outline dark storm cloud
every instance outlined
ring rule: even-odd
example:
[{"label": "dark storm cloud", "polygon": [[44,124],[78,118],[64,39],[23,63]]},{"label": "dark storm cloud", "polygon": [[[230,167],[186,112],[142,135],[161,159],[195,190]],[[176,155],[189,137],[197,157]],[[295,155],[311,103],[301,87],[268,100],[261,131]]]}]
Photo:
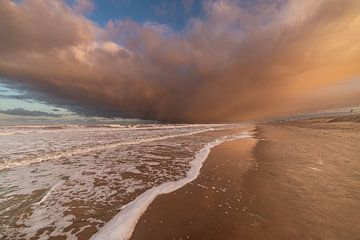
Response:
[{"label": "dark storm cloud", "polygon": [[[85,18],[79,10],[60,1],[26,1],[18,3],[6,0],[0,2],[0,77],[5,77],[15,84],[21,84],[44,94],[43,100],[87,115],[126,116],[169,121],[200,122],[232,121],[268,117],[292,112],[317,109],[329,105],[329,97],[317,98],[325,88],[360,75],[360,0],[341,0],[299,1],[295,0],[249,1],[203,1],[204,17],[190,19],[183,32],[174,32],[166,26],[150,23],[142,25],[130,20],[114,20],[102,28]],[[335,95],[331,97],[331,103],[356,103],[358,95]],[[311,104],[315,98],[317,104]]]}]

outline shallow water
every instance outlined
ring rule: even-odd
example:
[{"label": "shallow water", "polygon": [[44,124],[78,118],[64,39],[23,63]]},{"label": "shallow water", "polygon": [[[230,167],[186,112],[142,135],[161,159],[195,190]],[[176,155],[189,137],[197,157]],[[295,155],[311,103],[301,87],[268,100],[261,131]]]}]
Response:
[{"label": "shallow water", "polygon": [[0,239],[29,239],[33,237],[46,239],[50,238],[67,239],[89,238],[121,210],[121,207],[130,202],[143,192],[160,184],[184,178],[196,153],[205,145],[210,142],[228,135],[234,134],[232,129],[240,126],[226,125],[140,125],[130,127],[116,126],[65,126],[47,127],[43,126],[31,127],[0,127],[0,134]]}]

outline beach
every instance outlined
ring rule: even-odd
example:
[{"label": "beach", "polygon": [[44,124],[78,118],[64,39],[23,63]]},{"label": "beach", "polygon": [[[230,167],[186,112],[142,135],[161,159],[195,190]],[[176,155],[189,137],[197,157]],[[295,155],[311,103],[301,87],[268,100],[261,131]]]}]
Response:
[{"label": "beach", "polygon": [[335,239],[359,239],[360,233],[360,185],[360,124],[355,121],[340,120],[324,118],[317,119],[258,125],[255,138],[224,143],[214,148],[205,162],[199,176],[195,181],[172,193],[159,196],[150,206],[138,222],[131,239]]},{"label": "beach", "polygon": [[0,138],[3,149],[0,176],[0,239],[181,239],[343,239],[358,240],[360,220],[360,147],[360,130],[359,117],[317,118],[254,124],[226,125],[169,125],[105,126],[19,127],[2,127]]},{"label": "beach", "polygon": [[[39,126],[0,126],[0,143],[1,147],[0,166],[0,239],[87,239],[92,238],[109,240],[109,233],[113,234],[114,239],[126,239],[130,237],[139,217],[156,196],[173,191],[196,179],[202,166],[212,148],[224,142],[250,137],[253,127],[248,125],[210,124],[173,125],[169,124],[139,125],[134,126],[120,125],[87,126],[83,125]],[[120,221],[114,221],[120,217]]]}]

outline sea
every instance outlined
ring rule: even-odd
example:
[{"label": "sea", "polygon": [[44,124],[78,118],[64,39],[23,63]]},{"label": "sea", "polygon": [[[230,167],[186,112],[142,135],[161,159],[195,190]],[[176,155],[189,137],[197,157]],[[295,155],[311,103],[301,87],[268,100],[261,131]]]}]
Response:
[{"label": "sea", "polygon": [[141,215],[158,195],[171,192],[194,180],[200,172],[202,164],[213,147],[223,142],[250,137],[252,129],[250,125],[224,124],[144,124],[126,125],[115,124],[111,125],[61,125],[39,126],[0,126],[0,239],[129,239]]}]

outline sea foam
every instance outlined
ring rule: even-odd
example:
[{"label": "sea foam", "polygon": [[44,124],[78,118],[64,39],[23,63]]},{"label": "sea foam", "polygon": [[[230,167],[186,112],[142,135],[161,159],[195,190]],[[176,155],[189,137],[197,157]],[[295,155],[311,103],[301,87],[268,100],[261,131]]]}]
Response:
[{"label": "sea foam", "polygon": [[155,199],[158,196],[162,194],[166,194],[174,191],[195,180],[198,176],[202,167],[212,148],[226,141],[231,141],[244,138],[248,138],[253,135],[247,132],[243,132],[236,136],[228,137],[227,136],[213,141],[205,145],[201,150],[197,152],[191,164],[191,167],[187,173],[185,178],[176,181],[164,183],[146,191],[140,195],[134,200],[121,208],[122,210],[112,219],[103,226],[96,234],[92,236],[91,240],[125,240],[131,237],[137,223],[141,216]]},{"label": "sea foam", "polygon": [[[67,149],[60,152],[54,152],[47,154],[42,154],[41,156],[37,156],[32,158],[26,157],[23,159],[19,159],[16,161],[8,161],[0,162],[0,170],[10,168],[22,166],[40,162],[45,161],[52,159],[56,159],[64,157],[69,157],[75,155],[88,153],[96,151],[99,151],[111,148],[115,148],[121,146],[131,145],[145,143],[155,141],[188,136],[215,130],[212,128],[208,128],[206,129],[200,130],[184,133],[175,134],[155,137],[148,138],[135,140],[134,141],[120,142],[110,143],[102,145],[90,147],[77,148],[73,149]],[[221,128],[216,129],[221,131]]]}]

